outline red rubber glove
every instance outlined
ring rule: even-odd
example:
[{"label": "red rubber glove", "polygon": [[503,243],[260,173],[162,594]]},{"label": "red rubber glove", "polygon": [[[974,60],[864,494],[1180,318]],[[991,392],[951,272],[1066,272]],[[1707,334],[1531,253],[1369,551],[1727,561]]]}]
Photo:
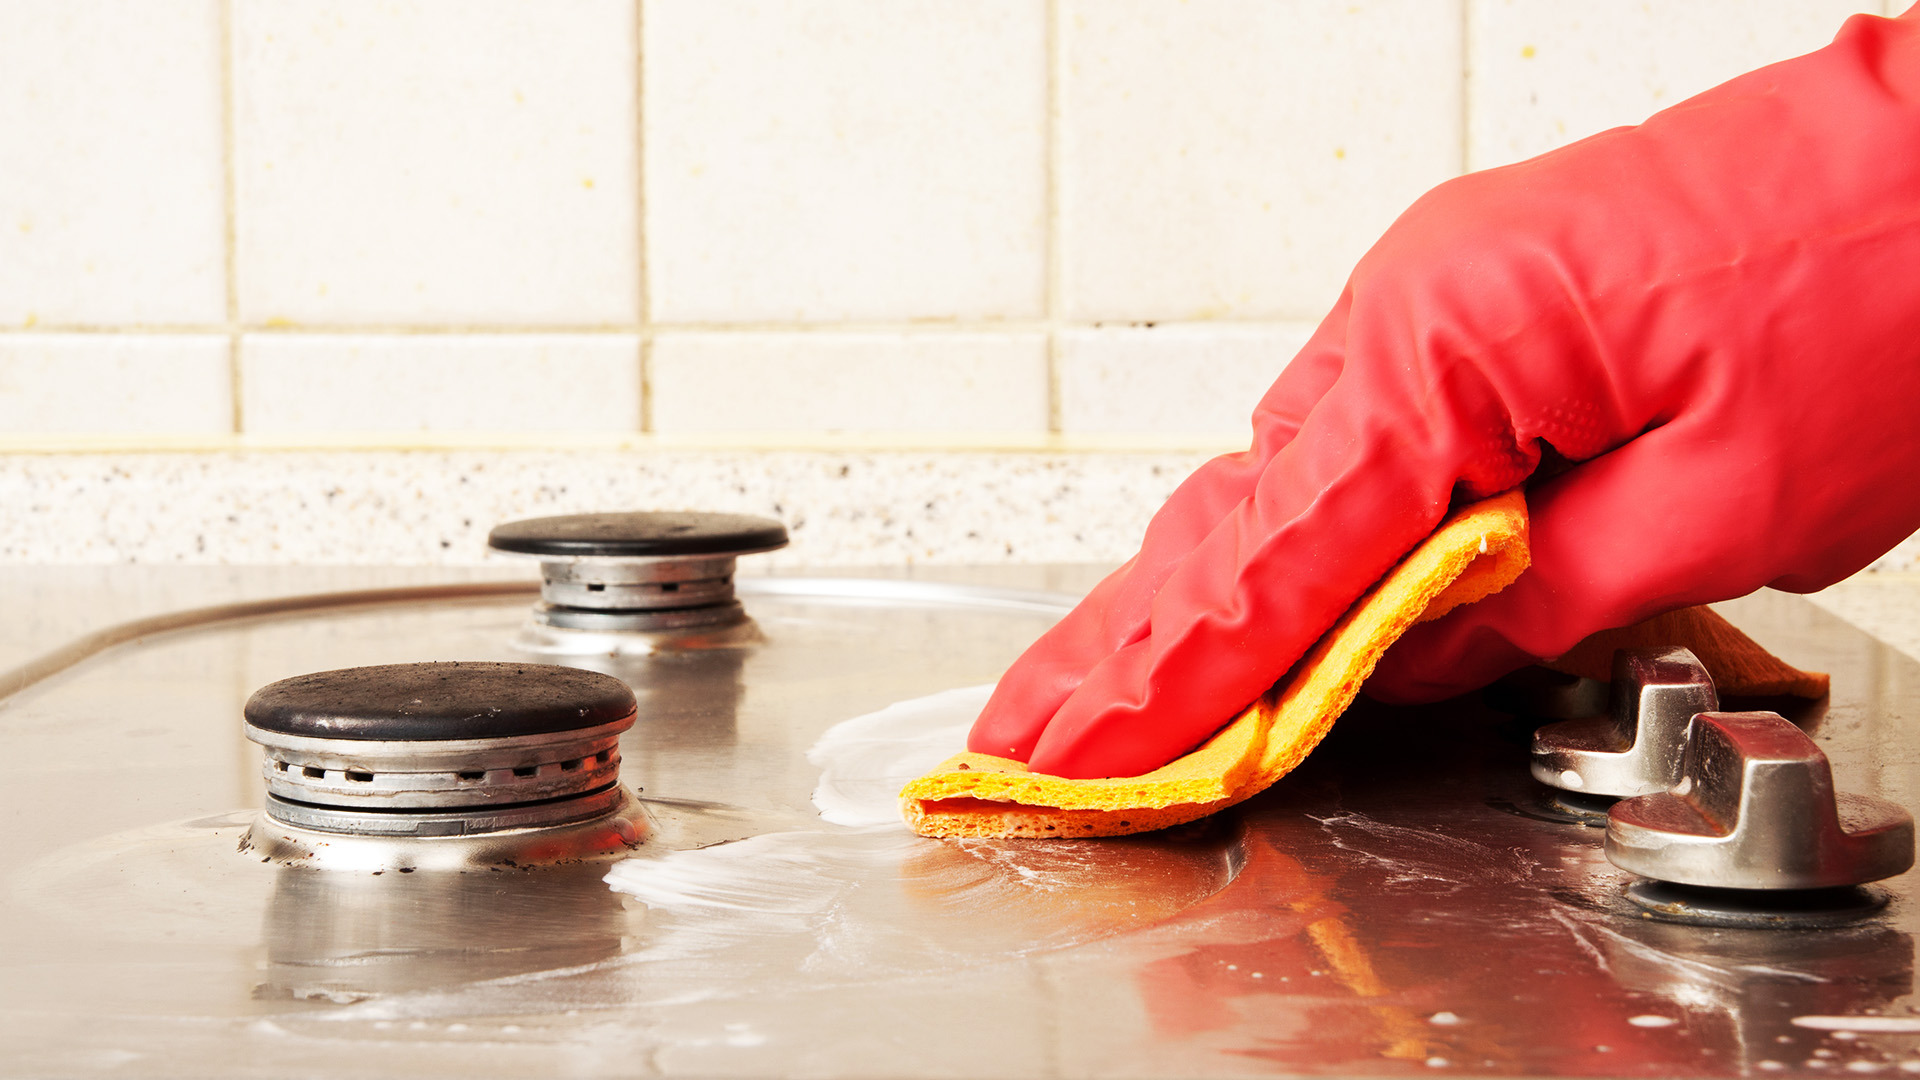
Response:
[{"label": "red rubber glove", "polygon": [[1208,463],[1179,488],[1150,524],[1141,550],[1011,667],[972,730],[968,747],[1067,777],[1140,775],[1194,748],[1284,673],[1354,600],[1435,527],[1454,500],[1484,498],[1529,479],[1546,443],[1578,466],[1531,488],[1532,568],[1505,592],[1414,631],[1389,653],[1367,689],[1390,699],[1433,699],[1475,687],[1536,657],[1553,657],[1594,631],[1769,586],[1805,592],[1847,576],[1920,526],[1920,12],[1894,20],[1856,16],[1829,48],[1743,76],[1650,118],[1517,165],[1454,179],[1417,201],[1358,264],[1339,303],[1256,409],[1252,449]]}]

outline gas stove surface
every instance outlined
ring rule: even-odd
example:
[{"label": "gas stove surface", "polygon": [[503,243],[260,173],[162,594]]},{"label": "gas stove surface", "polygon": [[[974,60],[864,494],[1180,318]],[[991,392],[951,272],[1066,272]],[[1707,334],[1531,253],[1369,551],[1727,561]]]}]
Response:
[{"label": "gas stove surface", "polygon": [[[1246,1074],[1707,1075],[1920,1071],[1911,874],[1883,883],[1892,904],[1866,920],[1826,930],[1713,929],[1654,921],[1622,895],[1630,879],[1601,856],[1602,831],[1565,821],[1528,773],[1529,724],[1468,698],[1417,710],[1358,705],[1302,768],[1257,799],[1191,828],[1117,841],[923,841],[887,818],[884,782],[957,744],[985,685],[1072,602],[1069,595],[975,583],[799,577],[740,578],[740,598],[765,639],[748,647],[563,658],[625,680],[638,698],[638,722],[620,738],[621,776],[644,810],[645,836],[626,861],[528,869],[346,871],[280,864],[239,849],[265,798],[260,749],[243,736],[242,703],[261,685],[321,669],[430,660],[532,660],[513,647],[538,587],[470,576],[407,592],[229,610],[35,668],[15,666],[124,619],[209,602],[422,582],[419,572],[281,571],[253,583],[207,570],[0,575],[0,604],[17,616],[0,638],[0,667],[46,676],[0,700],[0,1073],[12,1075],[540,1075],[1142,1076]],[[1792,715],[1826,751],[1841,789],[1920,806],[1920,666],[1797,597],[1766,594],[1720,607],[1731,620],[1796,664],[1833,673],[1833,698]],[[169,581],[213,583],[189,601]]]}]

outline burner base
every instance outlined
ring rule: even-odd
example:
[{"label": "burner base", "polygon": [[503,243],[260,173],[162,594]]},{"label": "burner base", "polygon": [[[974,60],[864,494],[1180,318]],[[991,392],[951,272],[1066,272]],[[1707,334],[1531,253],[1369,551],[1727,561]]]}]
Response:
[{"label": "burner base", "polygon": [[367,872],[457,871],[522,869],[582,862],[612,861],[624,857],[644,842],[651,828],[641,805],[623,785],[614,790],[611,808],[591,818],[561,825],[442,836],[377,836],[324,831],[286,823],[263,811],[237,845],[240,853],[284,866]]},{"label": "burner base", "polygon": [[1812,929],[1850,925],[1880,912],[1888,903],[1888,894],[1880,889],[1864,886],[1808,890],[1755,890],[1703,888],[1639,878],[1625,888],[1625,897],[1640,909],[1643,916],[1660,921],[1711,927],[1765,929]]}]

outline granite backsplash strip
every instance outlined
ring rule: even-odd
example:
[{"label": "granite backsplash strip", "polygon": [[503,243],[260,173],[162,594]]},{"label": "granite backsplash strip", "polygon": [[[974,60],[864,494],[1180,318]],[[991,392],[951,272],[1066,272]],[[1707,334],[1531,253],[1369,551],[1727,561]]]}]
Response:
[{"label": "granite backsplash strip", "polygon": [[[490,561],[484,538],[494,524],[522,517],[609,509],[686,508],[753,513],[779,518],[792,532],[790,548],[755,561],[773,567],[956,564],[1115,563],[1132,555],[1151,514],[1208,453],[1193,451],[1137,453],[758,451],[495,451],[465,450],[4,455],[0,465],[0,562],[16,564],[114,563],[475,565]],[[1903,572],[1920,565],[1920,536],[1881,559],[1874,569]]]},{"label": "granite backsplash strip", "polygon": [[270,452],[0,455],[0,563],[471,564],[489,561],[484,539],[491,526],[514,518],[613,509],[688,508],[761,514],[785,521],[794,541],[787,550],[763,557],[765,566],[902,565],[921,563],[1113,563],[1131,556],[1150,516],[1206,453],[763,452],[631,451]]}]

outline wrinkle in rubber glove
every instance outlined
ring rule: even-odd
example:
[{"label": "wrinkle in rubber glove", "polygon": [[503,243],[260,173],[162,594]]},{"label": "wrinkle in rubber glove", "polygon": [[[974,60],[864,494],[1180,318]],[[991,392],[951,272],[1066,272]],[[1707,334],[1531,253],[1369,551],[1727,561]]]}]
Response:
[{"label": "wrinkle in rubber glove", "polygon": [[1528,479],[1548,443],[1574,468],[1531,489],[1533,569],[1501,594],[1408,634],[1384,659],[1369,690],[1391,700],[1435,700],[1481,684],[1534,658],[1557,656],[1596,631],[1762,588],[1815,589],[1846,576],[1920,526],[1920,441],[1910,437],[1920,383],[1920,11],[1895,19],[1856,16],[1828,48],[1745,75],[1652,117],[1528,161],[1451,180],[1415,203],[1358,264],[1339,302],[1255,411],[1253,448],[1209,464],[1184,483],[1150,524],[1141,552],[1015,663],[976,723],[968,747],[1063,777],[1139,776],[1197,747],[1294,664],[1368,586],[1433,529],[1456,499],[1484,497]]}]

